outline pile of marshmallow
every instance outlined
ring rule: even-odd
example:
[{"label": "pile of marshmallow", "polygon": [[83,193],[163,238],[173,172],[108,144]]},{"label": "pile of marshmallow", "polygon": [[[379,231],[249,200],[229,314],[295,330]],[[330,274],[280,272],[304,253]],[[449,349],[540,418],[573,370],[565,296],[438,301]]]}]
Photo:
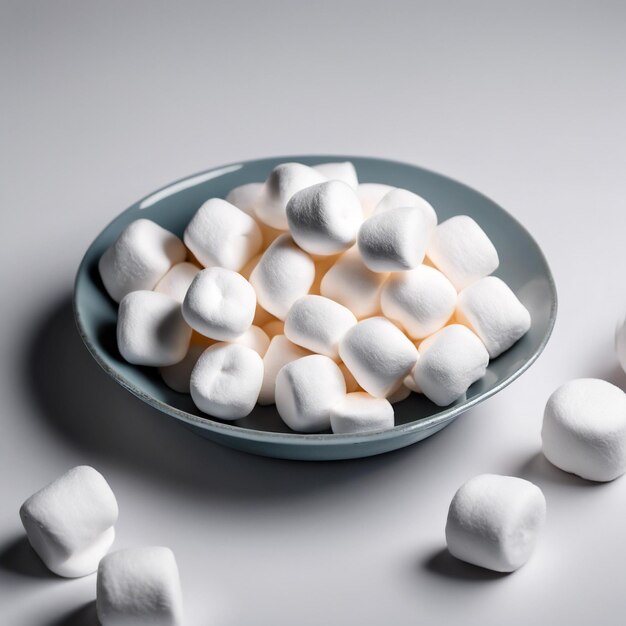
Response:
[{"label": "pile of marshmallow", "polygon": [[151,220],[139,219],[129,224],[98,262],[106,292],[119,304],[117,338],[120,354],[131,364],[159,367],[164,382],[178,392],[189,393],[199,410],[226,421],[248,416],[255,404],[275,404],[282,419],[293,431],[348,433],[385,429],[394,426],[394,403],[417,391],[442,407],[461,399],[471,385],[485,374],[488,363],[524,336],[531,324],[529,312],[501,279],[490,275],[500,265],[496,249],[481,227],[469,216],[459,215],[438,224],[435,209],[424,199],[411,191],[373,183],[359,184],[354,166],[346,162],[308,166],[294,162],[277,165],[264,183],[251,183],[235,188],[224,199],[210,198],[199,208],[185,229],[183,241]]}]

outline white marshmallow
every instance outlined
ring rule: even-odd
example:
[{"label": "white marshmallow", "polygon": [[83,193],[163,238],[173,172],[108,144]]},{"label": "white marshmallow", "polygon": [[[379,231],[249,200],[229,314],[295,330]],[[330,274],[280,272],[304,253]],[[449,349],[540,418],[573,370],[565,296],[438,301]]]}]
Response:
[{"label": "white marshmallow", "polygon": [[217,343],[206,349],[199,358],[191,374],[190,390],[193,401],[200,410],[212,416],[226,420],[234,420],[247,416],[252,410],[257,401],[263,380],[263,361],[257,352],[244,345],[233,343]]},{"label": "white marshmallow", "polygon": [[257,304],[254,320],[253,318],[253,324],[262,328],[268,323],[274,321],[278,321],[275,317],[261,307]]},{"label": "white marshmallow", "polygon": [[142,290],[152,290],[158,282],[174,264],[184,261],[186,256],[186,250],[180,239],[151,220],[141,218],[134,221],[125,228],[114,243],[106,250],[100,259],[98,266],[100,275],[107,291],[113,300],[120,302],[124,296],[133,291]]},{"label": "white marshmallow", "polygon": [[258,400],[259,405],[269,405],[275,403],[275,389],[276,377],[283,366],[297,359],[310,355],[310,352],[292,343],[284,336],[284,335],[280,334],[271,338],[270,344],[263,358],[263,380]]},{"label": "white marshmallow", "polygon": [[246,263],[246,265],[240,269],[238,273],[248,280],[254,268],[259,261],[262,255],[262,253],[256,255]]},{"label": "white marshmallow", "polygon": [[289,229],[294,240],[300,247],[311,254],[324,255],[334,255],[346,250],[355,243],[357,232],[363,220],[363,214],[359,200],[353,190],[344,182],[333,180],[313,185],[295,193],[288,202],[286,211]]},{"label": "white marshmallow", "polygon": [[387,400],[393,405],[403,401],[409,397],[411,393],[411,389],[403,383],[396,390],[392,392],[387,396]]},{"label": "white marshmallow", "polygon": [[153,546],[126,549],[117,551],[106,556],[99,565],[97,579],[97,599],[96,604],[98,620],[101,626],[181,626],[183,619],[183,606],[181,585],[176,560],[169,548]]},{"label": "white marshmallow", "polygon": [[252,349],[262,357],[265,355],[270,343],[270,338],[266,332],[257,326],[252,325],[246,332],[232,342],[247,346]]},{"label": "white marshmallow", "polygon": [[176,392],[190,394],[190,380],[192,371],[197,361],[208,345],[193,342],[190,346],[184,359],[178,363],[158,369],[162,378],[166,385]]},{"label": "white marshmallow", "polygon": [[328,271],[337,261],[341,255],[333,255],[329,256],[319,256],[314,258],[315,268],[315,277],[310,289],[309,290],[309,294],[316,295],[321,295],[321,282]]},{"label": "white marshmallow", "polygon": [[184,238],[185,243],[198,260],[206,267],[218,266],[238,272],[262,247],[262,234],[255,220],[237,207],[220,198],[211,198],[204,203],[195,214],[185,229]]},{"label": "white marshmallow", "polygon": [[410,392],[418,393],[422,393],[421,389],[415,380],[413,374],[414,368],[413,371],[404,378],[403,383],[404,386],[409,389]]},{"label": "white marshmallow", "polygon": [[394,427],[394,411],[390,402],[383,398],[376,398],[364,392],[356,392],[347,394],[332,406],[330,412],[330,422],[333,433],[340,434],[349,434],[388,429]]},{"label": "white marshmallow", "polygon": [[626,318],[619,322],[616,328],[615,337],[615,347],[619,362],[625,373],[626,371]]},{"label": "white marshmallow", "polygon": [[383,314],[387,317],[401,324],[409,336],[415,339],[419,339],[429,336],[444,326],[454,313],[457,300],[457,292],[451,283],[442,273],[435,269],[421,264],[415,269],[404,272],[393,273],[386,282],[381,291],[381,306]]},{"label": "white marshmallow", "polygon": [[499,264],[498,254],[493,244],[483,230],[471,217],[464,215],[459,215],[444,221],[435,228],[427,247],[427,255],[434,265],[447,276],[452,283],[459,291],[496,270]]},{"label": "white marshmallow", "polygon": [[456,316],[459,322],[466,325],[476,333],[483,342],[489,353],[490,358],[495,358],[514,344],[529,330],[531,323],[530,314],[513,292],[500,278],[488,276],[472,284],[464,289],[459,293],[457,303]]},{"label": "white marshmallow", "polygon": [[526,563],[532,554],[539,534],[545,524],[546,512],[546,502],[541,490],[531,482],[519,478],[489,474],[473,477],[458,489],[450,505],[445,532],[449,551],[456,558],[475,565],[499,572],[510,572],[516,570]]},{"label": "white marshmallow", "polygon": [[316,354],[300,358],[287,364],[280,370],[276,379],[276,406],[279,414],[285,423],[293,430],[300,432],[317,432],[330,428],[330,408],[346,394],[345,380],[337,364],[328,357]]},{"label": "white marshmallow", "polygon": [[263,186],[255,207],[256,216],[264,223],[276,229],[286,230],[288,226],[286,211],[286,205],[295,193],[309,186],[325,181],[326,177],[315,169],[299,163],[284,163],[275,167]]},{"label": "white marshmallow", "polygon": [[200,271],[198,267],[191,263],[187,262],[175,264],[155,286],[154,291],[167,294],[179,302],[182,303],[188,289],[196,274]]},{"label": "white marshmallow", "polygon": [[81,577],[93,572],[98,568],[98,563],[113,543],[115,535],[114,525],[118,517],[118,506],[113,492],[101,474],[90,466],[79,466],[73,468],[27,499],[20,509],[19,514],[31,546],[50,570],[62,577]]},{"label": "white marshmallow", "polygon": [[256,311],[256,296],[253,288],[249,282],[239,274],[228,269],[214,267],[199,271],[188,290],[182,306],[182,314],[189,325],[201,334],[213,339],[225,341],[235,340],[250,328]]},{"label": "white marshmallow", "polygon": [[489,362],[489,356],[483,344],[477,336],[465,326],[454,324],[445,327],[421,343],[419,350],[420,355],[412,374],[415,386],[434,403],[440,406],[447,406],[463,396],[471,385],[484,375]]},{"label": "white marshmallow", "polygon": [[300,297],[307,294],[313,282],[315,275],[315,265],[310,256],[296,245],[288,234],[284,234],[276,239],[265,252],[251,274],[250,281],[256,292],[259,304],[266,310],[278,318],[284,320],[292,304]]},{"label": "white marshmallow", "polygon": [[550,397],[545,408],[542,432],[543,453],[550,462],[563,470],[590,480],[603,482],[613,480],[626,472],[626,394],[619,388],[605,381],[596,379],[577,379],[566,383],[557,389]]},{"label": "white marshmallow", "polygon": [[180,362],[186,356],[191,336],[191,329],[182,317],[180,303],[167,294],[150,291],[134,291],[125,296],[119,306],[117,322],[117,343],[120,355],[131,364],[162,367]]},{"label": "white marshmallow", "polygon": [[256,201],[260,195],[264,183],[254,182],[253,183],[249,183],[233,188],[227,195],[225,200],[250,216],[256,219],[255,208]]},{"label": "white marshmallow", "polygon": [[362,183],[358,185],[356,192],[362,207],[365,216],[367,217],[373,214],[377,206],[385,195],[395,188],[386,184],[372,183]]},{"label": "white marshmallow", "polygon": [[344,162],[334,162],[319,164],[312,167],[324,176],[329,180],[339,180],[349,185],[355,191],[358,187],[358,178],[356,170],[354,166],[351,162],[348,161]]},{"label": "white marshmallow", "polygon": [[417,348],[394,324],[385,318],[377,317],[364,320],[352,327],[344,336],[339,345],[339,355],[362,388],[375,397],[386,397],[396,390],[402,383],[403,379],[412,369],[418,357]]},{"label": "white marshmallow", "polygon": [[314,352],[325,355],[337,361],[339,342],[347,331],[358,322],[355,317],[346,307],[325,297],[314,295],[307,295],[297,300],[292,306],[285,320],[284,333],[290,341]]},{"label": "white marshmallow", "polygon": [[338,365],[344,376],[345,381],[346,385],[346,389],[347,393],[352,393],[361,390],[360,386],[350,371],[347,367],[343,362],[339,362]]},{"label": "white marshmallow", "polygon": [[436,212],[430,203],[420,196],[406,189],[396,188],[388,192],[380,201],[377,205],[373,214],[380,214],[396,208],[405,207],[414,207],[420,209],[433,229],[436,227],[438,219]]},{"label": "white marshmallow", "polygon": [[424,258],[427,244],[433,229],[432,224],[422,211],[415,207],[401,207],[371,216],[362,224],[357,237],[358,247],[364,263],[370,270],[379,272],[402,271],[414,268],[421,264]]},{"label": "white marshmallow", "polygon": [[270,339],[278,335],[284,335],[284,322],[280,320],[276,319],[265,324],[262,328],[265,333],[270,337]]},{"label": "white marshmallow", "polygon": [[381,288],[389,274],[374,272],[367,268],[363,262],[356,246],[342,255],[332,267],[326,272],[321,281],[320,288],[321,295],[336,301],[350,309],[358,319],[374,316],[380,312],[380,298]]}]

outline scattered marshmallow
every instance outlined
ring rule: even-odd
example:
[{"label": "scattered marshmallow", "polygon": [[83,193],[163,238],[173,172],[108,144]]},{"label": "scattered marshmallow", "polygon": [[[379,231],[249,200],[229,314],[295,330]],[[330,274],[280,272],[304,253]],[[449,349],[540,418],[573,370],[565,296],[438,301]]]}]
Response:
[{"label": "scattered marshmallow", "polygon": [[295,193],[305,188],[325,181],[326,177],[321,173],[310,167],[299,163],[286,163],[276,166],[264,184],[262,188],[255,207],[256,216],[267,225],[276,229],[286,230],[288,226],[286,211],[286,205]]},{"label": "scattered marshmallow", "polygon": [[276,379],[276,405],[279,415],[290,428],[298,432],[317,432],[330,428],[330,411],[332,406],[346,394],[345,380],[341,371],[335,362],[326,356],[315,354],[298,359],[287,364],[280,370]]},{"label": "scattered marshmallow", "polygon": [[118,517],[118,507],[114,494],[103,476],[90,466],[79,466],[73,468],[27,499],[22,506],[19,513],[29,541],[48,569],[60,576],[71,578],[84,576],[96,571],[99,562],[109,549],[115,538],[114,526]]},{"label": "scattered marshmallow", "polygon": [[119,306],[117,324],[117,344],[120,353],[125,360],[132,364],[158,367],[171,365],[179,362],[186,356],[191,336],[191,330],[182,316],[180,303],[169,295],[152,291],[134,291],[124,297]]},{"label": "scattered marshmallow", "polygon": [[286,212],[290,232],[295,242],[303,249],[311,254],[324,255],[334,255],[346,250],[355,243],[357,232],[363,220],[363,212],[359,201],[353,190],[344,182],[333,180],[312,185],[295,193],[288,202]]},{"label": "scattered marshmallow", "polygon": [[461,291],[458,296],[456,315],[459,322],[468,326],[476,333],[485,345],[492,359],[508,349],[515,343],[529,330],[531,323],[530,314],[514,293],[500,278],[488,276],[472,284]]},{"label": "scattered marshmallow", "polygon": [[489,362],[488,352],[479,338],[465,326],[454,324],[445,327],[421,343],[419,349],[419,357],[412,374],[414,389],[418,389],[438,406],[447,406],[462,397],[470,386],[484,375]]},{"label": "scattered marshmallow", "polygon": [[294,343],[315,352],[337,360],[339,342],[348,330],[358,322],[350,310],[334,301],[322,296],[308,295],[297,300],[292,306],[285,319],[284,332],[288,339]]},{"label": "scattered marshmallow", "polygon": [[266,332],[257,326],[252,325],[248,330],[232,342],[247,346],[252,349],[262,357],[265,355],[270,343],[270,338]]},{"label": "scattered marshmallow", "polygon": [[103,626],[181,626],[183,619],[183,608],[182,593],[178,569],[174,555],[169,548],[153,546],[133,548],[116,551],[103,558],[98,568],[96,609],[99,623]]},{"label": "scattered marshmallow", "polygon": [[358,319],[369,317],[380,313],[380,299],[381,289],[389,274],[374,272],[367,268],[363,262],[356,246],[342,255],[332,267],[327,270],[320,283],[320,294],[349,308]]},{"label": "scattered marshmallow", "polygon": [[360,183],[356,189],[357,195],[360,201],[365,216],[367,217],[373,214],[377,206],[385,195],[395,188],[386,184],[374,183]]},{"label": "scattered marshmallow", "polygon": [[240,270],[260,250],[262,243],[262,234],[255,220],[237,207],[220,198],[211,198],[205,202],[195,214],[185,229],[184,242],[204,267],[212,267],[217,266],[236,271]]},{"label": "scattered marshmallow", "polygon": [[625,373],[626,371],[626,318],[619,322],[616,328],[615,337],[615,347],[619,362]]},{"label": "scattered marshmallow", "polygon": [[414,207],[420,209],[424,214],[431,228],[434,229],[438,220],[436,212],[430,203],[420,196],[408,190],[400,188],[396,188],[388,192],[380,201],[377,205],[373,214],[380,214],[396,208],[405,207]]},{"label": "scattered marshmallow", "polygon": [[214,267],[199,271],[188,290],[182,306],[182,313],[188,324],[198,332],[210,338],[223,341],[235,340],[250,328],[256,311],[256,296],[252,285],[238,273],[225,268]]},{"label": "scattered marshmallow", "polygon": [[339,180],[349,185],[355,191],[358,187],[358,178],[356,170],[354,166],[351,162],[347,161],[345,162],[333,162],[320,164],[313,166],[313,169],[319,172],[329,180]]},{"label": "scattered marshmallow", "polygon": [[188,262],[185,262],[174,265],[155,286],[154,291],[167,294],[179,302],[182,303],[189,287],[196,275],[201,270],[195,265]]},{"label": "scattered marshmallow", "polygon": [[339,345],[339,355],[362,388],[375,397],[387,397],[401,385],[404,378],[413,368],[419,355],[414,344],[390,321],[380,316],[361,321],[347,331]]},{"label": "scattered marshmallow", "polygon": [[550,462],[565,471],[576,474],[585,479],[602,482],[613,480],[626,472],[626,394],[619,388],[605,381],[596,379],[577,379],[564,384],[551,395],[545,408],[542,432],[543,453]]},{"label": "scattered marshmallow", "polygon": [[209,345],[198,343],[192,343],[189,347],[186,355],[183,360],[173,365],[162,367],[159,370],[161,376],[166,385],[176,392],[190,394],[190,380],[192,371],[199,358]]},{"label": "scattered marshmallow", "polygon": [[444,326],[454,313],[457,300],[457,293],[454,287],[442,273],[431,267],[421,265],[414,269],[404,272],[393,273],[386,282],[381,291],[381,306],[383,314],[387,317],[400,323],[411,338],[420,339],[429,336]]},{"label": "scattered marshmallow", "polygon": [[266,310],[278,318],[284,320],[292,304],[299,298],[307,294],[315,277],[315,265],[310,256],[296,245],[288,234],[284,234],[276,239],[266,250],[251,274],[250,281],[256,292],[259,304]]},{"label": "scattered marshmallow", "polygon": [[200,410],[212,416],[226,420],[234,420],[247,416],[252,410],[258,399],[264,375],[263,360],[256,351],[244,345],[235,343],[217,343],[206,349],[199,358],[191,374],[190,390],[193,401]]},{"label": "scattered marshmallow", "polygon": [[332,406],[330,412],[330,422],[333,433],[342,434],[349,434],[388,429],[394,427],[394,411],[390,402],[383,398],[376,398],[364,392],[356,392],[347,394]]},{"label": "scattered marshmallow", "polygon": [[252,182],[233,188],[226,196],[225,201],[233,205],[250,216],[256,219],[255,208],[256,201],[260,195],[264,183]]},{"label": "scattered marshmallow", "polygon": [[531,482],[514,477],[484,474],[472,478],[459,488],[450,505],[445,532],[449,551],[454,557],[469,563],[498,572],[513,572],[526,563],[532,554],[539,534],[545,524],[546,512],[546,502],[541,490]]},{"label": "scattered marshmallow", "polygon": [[104,253],[99,261],[98,269],[106,290],[113,300],[119,302],[130,292],[140,290],[152,290],[172,266],[185,260],[186,250],[180,239],[151,220],[141,218],[130,223],[122,232],[117,239]]},{"label": "scattered marshmallow", "polygon": [[414,268],[421,264],[424,258],[427,244],[433,230],[433,226],[420,208],[412,207],[401,207],[374,215],[365,220],[359,230],[357,240],[359,249],[364,263],[370,270],[378,272],[403,271]]},{"label": "scattered marshmallow", "polygon": [[441,223],[434,229],[427,248],[428,257],[440,271],[442,271],[459,291],[496,270],[499,265],[498,254],[493,244],[483,230],[470,216],[460,215],[451,218]]}]

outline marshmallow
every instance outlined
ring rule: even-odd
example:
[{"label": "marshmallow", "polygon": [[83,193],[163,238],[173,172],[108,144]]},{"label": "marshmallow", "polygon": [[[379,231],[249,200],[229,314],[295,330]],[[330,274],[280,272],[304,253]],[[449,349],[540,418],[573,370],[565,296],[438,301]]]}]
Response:
[{"label": "marshmallow", "polygon": [[346,389],[347,393],[352,393],[361,390],[360,386],[350,371],[347,367],[343,362],[339,362],[338,365],[344,377],[346,385]]},{"label": "marshmallow", "polygon": [[310,352],[292,343],[284,336],[284,335],[280,334],[271,338],[270,344],[263,358],[263,379],[258,401],[259,405],[269,405],[275,403],[275,389],[276,377],[283,366],[297,359],[310,355]]},{"label": "marshmallow", "polygon": [[310,256],[296,245],[288,234],[284,234],[276,239],[265,252],[251,274],[250,281],[256,292],[259,304],[266,310],[283,321],[291,305],[300,297],[307,294],[313,282],[315,275],[315,265]]},{"label": "marshmallow", "polygon": [[387,278],[388,274],[370,271],[363,262],[356,246],[342,255],[332,267],[327,270],[320,283],[320,294],[334,300],[350,309],[358,319],[370,317],[380,312],[380,298],[381,288]]},{"label": "marshmallow", "polygon": [[237,273],[228,269],[214,267],[199,271],[188,290],[182,306],[182,313],[188,324],[198,332],[210,338],[223,341],[233,340],[245,333],[250,327],[256,311],[256,296],[253,288],[247,280]]},{"label": "marshmallow", "polygon": [[483,344],[477,336],[465,326],[455,324],[445,327],[421,343],[419,349],[420,356],[412,373],[414,389],[418,389],[438,406],[447,406],[463,396],[471,385],[484,375],[489,362],[489,356]]},{"label": "marshmallow", "polygon": [[270,338],[266,332],[257,326],[253,325],[244,333],[232,342],[243,345],[244,345],[252,349],[262,357],[265,355],[270,343]]},{"label": "marshmallow", "polygon": [[376,398],[364,392],[356,392],[347,394],[332,406],[330,412],[330,422],[333,433],[340,434],[348,434],[387,429],[394,427],[394,411],[390,402],[383,398]]},{"label": "marshmallow", "polygon": [[393,405],[403,401],[409,397],[411,393],[411,389],[403,383],[396,390],[392,392],[387,396],[387,400]]},{"label": "marshmallow", "polygon": [[197,361],[208,345],[199,343],[192,343],[189,348],[186,355],[183,360],[178,363],[168,366],[159,368],[160,374],[166,385],[176,392],[190,394],[190,380],[192,371]]},{"label": "marshmallow", "polygon": [[284,334],[284,322],[280,320],[276,319],[269,322],[262,327],[263,331],[271,338],[275,337],[275,336]]},{"label": "marshmallow", "polygon": [[339,355],[362,388],[375,397],[386,397],[401,386],[403,378],[412,370],[418,357],[418,353],[414,344],[390,321],[380,316],[361,321],[347,331],[339,345]]},{"label": "marshmallow", "polygon": [[422,393],[421,389],[415,380],[413,375],[414,367],[412,372],[405,377],[403,381],[403,386],[409,389],[410,392],[418,393]]},{"label": "marshmallow", "polygon": [[350,310],[334,301],[324,297],[315,295],[307,295],[297,300],[292,306],[285,318],[284,333],[290,341],[313,352],[321,354],[337,360],[339,342],[348,330],[358,322]]},{"label": "marshmallow", "polygon": [[305,188],[325,181],[326,177],[315,169],[299,163],[286,163],[276,166],[264,184],[255,206],[256,215],[262,222],[276,229],[286,230],[288,226],[286,211],[286,205],[295,193]]},{"label": "marshmallow", "polygon": [[253,324],[262,328],[267,324],[273,321],[278,321],[275,317],[260,307],[257,302],[257,306],[255,311],[255,315],[253,320]]},{"label": "marshmallow", "polygon": [[626,371],[626,318],[619,322],[616,328],[615,337],[615,347],[619,362],[625,373]]},{"label": "marshmallow", "polygon": [[106,290],[113,300],[119,302],[130,292],[140,290],[152,290],[158,282],[172,266],[185,260],[186,250],[180,239],[151,220],[141,218],[131,222],[122,232],[114,243],[107,249],[99,260],[98,269]]},{"label": "marshmallow", "polygon": [[320,164],[313,166],[313,169],[320,173],[329,180],[339,180],[349,185],[355,191],[358,187],[358,178],[356,170],[354,166],[351,162],[347,161],[345,162],[333,162]]},{"label": "marshmallow", "polygon": [[564,471],[576,474],[585,479],[602,482],[613,480],[626,472],[626,394],[619,388],[605,381],[596,379],[577,379],[566,383],[557,389],[550,397],[545,408],[542,432],[543,453],[550,462]]},{"label": "marshmallow", "polygon": [[162,367],[180,362],[186,356],[191,336],[191,330],[182,316],[180,303],[167,294],[150,291],[134,291],[125,296],[119,306],[117,324],[117,343],[120,355],[131,364]]},{"label": "marshmallow", "polygon": [[226,420],[234,420],[247,416],[253,409],[257,401],[263,380],[264,372],[262,359],[256,351],[244,345],[235,343],[217,343],[206,349],[199,358],[191,374],[190,390],[193,401],[200,410],[212,416]]},{"label": "marshmallow", "polygon": [[493,244],[483,230],[471,217],[464,215],[459,215],[444,221],[435,228],[427,247],[427,253],[429,258],[439,270],[443,272],[459,291],[496,270],[499,264],[498,254]]},{"label": "marshmallow", "polygon": [[524,565],[530,557],[546,519],[546,502],[541,490],[531,482],[519,478],[489,474],[473,477],[458,489],[450,505],[445,531],[448,549],[453,556],[466,562],[498,572],[512,572]]},{"label": "marshmallow", "polygon": [[456,315],[459,322],[466,325],[475,332],[485,345],[491,359],[495,358],[514,344],[529,330],[531,323],[530,313],[518,299],[511,289],[500,279],[492,276],[488,276],[463,289],[458,296]]},{"label": "marshmallow", "polygon": [[293,430],[300,432],[317,432],[330,428],[330,411],[332,406],[346,394],[345,380],[337,364],[327,357],[315,354],[298,359],[287,364],[280,370],[276,379],[276,406],[279,414],[285,423]]},{"label": "marshmallow", "polygon": [[290,232],[295,242],[303,249],[311,254],[324,255],[334,255],[346,250],[355,243],[357,232],[363,220],[363,214],[360,203],[355,193],[347,184],[340,181],[332,180],[311,186],[295,193],[288,202],[286,212]]},{"label": "marshmallow", "polygon": [[96,610],[100,626],[181,626],[183,618],[182,593],[178,570],[174,555],[169,548],[153,546],[133,548],[116,551],[103,558],[98,568]]},{"label": "marshmallow", "polygon": [[372,183],[362,183],[357,186],[356,192],[361,204],[365,217],[372,215],[377,206],[385,195],[395,188],[386,184]]},{"label": "marshmallow", "polygon": [[383,314],[387,317],[400,323],[411,338],[420,339],[429,336],[444,326],[454,313],[457,300],[457,293],[451,282],[437,269],[422,265],[414,269],[404,272],[393,273],[386,282],[381,291],[381,306]]},{"label": "marshmallow", "polygon": [[357,236],[358,246],[364,263],[370,270],[378,272],[401,271],[414,268],[421,264],[424,258],[427,244],[433,229],[432,224],[421,209],[414,207],[399,207],[370,217],[362,224]]},{"label": "marshmallow", "polygon": [[255,205],[263,187],[263,183],[253,182],[254,183],[249,183],[233,188],[226,196],[225,201],[233,205],[250,216],[256,219],[255,209]]},{"label": "marshmallow", "polygon": [[328,271],[337,261],[341,255],[333,255],[331,256],[320,256],[314,258],[315,268],[315,278],[309,290],[309,294],[316,295],[321,295],[321,282]]},{"label": "marshmallow", "polygon": [[62,577],[82,577],[95,571],[101,558],[105,555],[114,540],[115,534],[114,525],[118,517],[118,507],[114,494],[101,474],[90,466],[79,466],[73,468],[27,499],[20,509],[19,514],[31,546],[50,570]]},{"label": "marshmallow", "polygon": [[238,273],[242,275],[246,280],[248,280],[254,268],[259,261],[263,253],[256,255],[246,263],[246,265],[240,269]]},{"label": "marshmallow", "polygon": [[262,234],[255,220],[237,207],[222,199],[216,198],[211,198],[202,205],[192,218],[184,232],[184,242],[204,267],[212,267],[217,266],[236,271],[240,270],[262,247]]},{"label": "marshmallow", "polygon": [[424,214],[431,228],[434,229],[438,221],[436,213],[432,205],[419,195],[405,189],[397,188],[388,192],[380,201],[377,205],[373,213],[375,215],[386,212],[393,209],[403,207],[415,207],[420,209]]},{"label": "marshmallow", "polygon": [[174,265],[155,286],[154,291],[167,294],[179,302],[182,303],[188,289],[196,274],[200,271],[198,267],[188,261]]}]

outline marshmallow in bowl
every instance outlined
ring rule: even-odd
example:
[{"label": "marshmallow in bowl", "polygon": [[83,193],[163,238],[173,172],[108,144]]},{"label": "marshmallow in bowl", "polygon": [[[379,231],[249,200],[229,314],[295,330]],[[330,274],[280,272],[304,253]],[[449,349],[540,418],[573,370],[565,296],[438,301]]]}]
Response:
[{"label": "marshmallow in bowl", "polygon": [[423,211],[416,207],[399,207],[385,212],[373,215],[364,221],[359,230],[357,238],[359,251],[366,266],[372,271],[381,272],[403,271],[414,268],[421,264],[424,258],[427,245],[433,229],[433,225]]},{"label": "marshmallow in bowl", "polygon": [[270,338],[266,332],[257,326],[253,325],[252,326],[232,342],[244,345],[252,349],[256,352],[263,358],[270,344]]},{"label": "marshmallow in bowl", "polygon": [[263,183],[254,182],[241,185],[232,189],[227,195],[225,200],[250,216],[256,219],[255,208],[256,201],[260,194],[263,186]]},{"label": "marshmallow in bowl", "polygon": [[211,198],[204,203],[194,215],[185,230],[184,237],[185,244],[204,267],[218,266],[238,272],[252,258],[259,252],[262,244],[262,234],[255,220],[237,207],[220,198]]},{"label": "marshmallow in bowl", "polygon": [[350,371],[347,367],[343,362],[338,362],[338,365],[344,376],[345,381],[346,385],[346,392],[349,393],[355,392],[361,390],[360,386]]},{"label": "marshmallow in bowl", "polygon": [[247,416],[252,410],[257,401],[263,380],[263,360],[256,351],[243,344],[231,343],[216,343],[205,350],[198,360],[192,371],[190,383],[190,391],[193,401],[200,410],[212,416],[227,420],[234,420]]},{"label": "marshmallow in bowl", "polygon": [[357,232],[363,220],[363,212],[359,201],[354,191],[344,182],[332,180],[311,186],[295,193],[288,202],[286,212],[290,232],[294,240],[303,250],[316,255],[335,255],[348,249],[355,243]]},{"label": "marshmallow in bowl", "polygon": [[387,399],[374,397],[365,392],[356,392],[347,394],[331,406],[330,413],[330,422],[333,433],[342,434],[349,434],[388,429],[394,427],[394,411],[392,405]]},{"label": "marshmallow in bowl", "polygon": [[318,432],[330,428],[330,413],[332,406],[346,394],[345,380],[341,371],[336,363],[326,356],[315,354],[298,359],[287,364],[280,370],[276,379],[276,406],[281,419],[293,430],[299,432]]},{"label": "marshmallow in bowl", "polygon": [[151,220],[141,218],[130,223],[122,232],[116,240],[104,253],[98,263],[99,272],[106,290],[113,300],[119,303],[129,292],[140,290],[152,290],[173,265],[183,262],[186,257],[186,250],[180,239]]},{"label": "marshmallow in bowl", "polygon": [[179,302],[182,303],[189,287],[195,276],[200,270],[194,263],[184,262],[174,265],[155,286],[154,291],[164,293],[170,296]]},{"label": "marshmallow in bowl", "polygon": [[380,201],[377,205],[373,214],[383,213],[396,208],[405,207],[415,207],[420,209],[424,214],[433,229],[436,227],[438,219],[436,212],[430,203],[420,196],[408,190],[400,188],[396,188],[388,192]]},{"label": "marshmallow in bowl", "polygon": [[488,276],[473,283],[461,291],[458,296],[456,315],[458,321],[473,330],[483,342],[489,353],[490,358],[495,358],[508,349],[522,337],[529,329],[531,325],[530,314],[511,289],[499,278],[492,276]]},{"label": "marshmallow in bowl", "polygon": [[498,268],[499,260],[498,254],[493,244],[481,227],[471,217],[464,215],[458,215],[443,222],[434,229],[426,251],[429,259],[439,270],[443,272],[459,291],[493,272]]},{"label": "marshmallow in bowl", "polygon": [[153,291],[134,291],[125,296],[119,306],[117,324],[117,345],[120,353],[125,360],[132,364],[161,367],[175,364],[184,359],[188,349],[192,332],[182,315],[180,303],[169,295]]},{"label": "marshmallow in bowl", "polygon": [[189,348],[184,358],[179,362],[172,365],[159,368],[159,372],[166,385],[171,389],[179,393],[190,394],[190,380],[192,371],[199,358],[209,344],[199,343],[192,343]]},{"label": "marshmallow in bowl", "polygon": [[420,356],[412,373],[414,388],[419,390],[438,406],[447,406],[462,397],[470,386],[484,375],[489,361],[489,356],[482,342],[473,332],[463,325],[453,324],[445,327],[421,343],[419,349]]},{"label": "marshmallow in bowl", "polygon": [[542,431],[543,453],[552,464],[567,472],[573,473],[585,479],[601,482],[613,480],[626,472],[626,394],[619,388],[605,381],[597,379],[576,379],[563,384],[550,397],[545,408]]},{"label": "marshmallow in bowl", "polygon": [[114,525],[118,517],[118,505],[112,490],[102,475],[90,466],[79,466],[73,468],[27,499],[20,509],[20,517],[31,545],[48,569],[60,576],[72,578],[88,575],[96,570],[99,562],[113,543],[115,535]]},{"label": "marshmallow in bowl", "polygon": [[299,163],[284,163],[275,167],[264,184],[255,205],[255,211],[257,218],[270,227],[281,230],[287,230],[288,226],[286,211],[286,205],[295,193],[307,187],[326,181],[326,177],[315,169]]},{"label": "marshmallow in bowl", "polygon": [[542,492],[535,484],[520,478],[488,474],[484,474],[472,478],[459,488],[453,498],[449,508],[445,532],[449,552],[460,560],[498,572],[511,572],[517,570],[528,561],[534,549],[539,535],[545,523],[546,513],[546,502]]},{"label": "marshmallow in bowl", "polygon": [[362,388],[375,397],[386,397],[400,387],[404,378],[413,368],[418,358],[418,352],[414,344],[390,321],[382,317],[375,317],[361,321],[347,331],[339,345],[339,355]]},{"label": "marshmallow in bowl", "polygon": [[297,300],[290,309],[285,319],[284,333],[291,342],[301,346],[313,352],[325,355],[333,359],[338,360],[338,346],[341,339],[349,329],[358,322],[350,310],[340,304],[322,296],[314,295],[307,295]]},{"label": "marshmallow in bowl", "polygon": [[336,180],[341,181],[349,185],[355,192],[358,187],[358,178],[356,170],[354,166],[351,162],[348,161],[344,162],[334,162],[324,163],[313,166],[313,169],[319,172],[329,180]]},{"label": "marshmallow in bowl", "polygon": [[206,337],[222,341],[235,340],[250,328],[256,311],[256,295],[250,283],[238,273],[221,267],[213,267],[202,270],[197,274],[188,290],[182,305],[182,314],[189,325],[195,330]]},{"label": "marshmallow in bowl", "polygon": [[414,339],[421,339],[432,334],[441,328],[449,321],[455,310],[457,299],[457,293],[454,287],[442,273],[435,269],[425,265],[421,265],[414,269],[404,272],[392,273],[384,285],[381,292],[381,306],[383,314],[390,319],[400,323],[410,337]]},{"label": "marshmallow in bowl", "polygon": [[393,186],[377,183],[362,183],[357,186],[356,192],[361,204],[365,216],[368,217],[373,214],[377,206],[385,195],[395,188]]},{"label": "marshmallow in bowl", "polygon": [[397,389],[392,392],[387,396],[387,400],[393,405],[403,401],[409,397],[411,393],[412,389],[403,383]]},{"label": "marshmallow in bowl", "polygon": [[250,275],[250,281],[256,292],[259,304],[267,311],[278,318],[284,320],[292,304],[299,298],[307,294],[315,278],[315,265],[313,259],[305,252],[296,245],[289,234],[283,234],[274,241],[266,250]]},{"label": "marshmallow in bowl", "polygon": [[155,546],[124,549],[114,552],[102,559],[98,568],[96,608],[99,624],[105,626],[181,626],[183,621],[183,608],[182,593],[178,569],[174,555],[169,548]]}]

